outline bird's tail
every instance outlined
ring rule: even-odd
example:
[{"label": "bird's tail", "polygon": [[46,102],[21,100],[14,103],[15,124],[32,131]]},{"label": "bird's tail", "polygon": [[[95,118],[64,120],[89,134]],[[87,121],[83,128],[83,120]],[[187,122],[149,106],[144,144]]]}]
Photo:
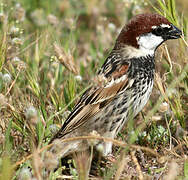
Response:
[{"label": "bird's tail", "polygon": [[75,152],[77,149],[79,145],[79,142],[69,142],[63,143],[59,141],[61,140],[56,139],[58,140],[54,140],[52,144],[52,147],[50,149],[51,152],[56,155],[56,157],[62,158],[70,154]]},{"label": "bird's tail", "polygon": [[80,141],[63,142],[62,143],[61,139],[55,139],[52,143],[52,147],[50,149],[51,152],[57,156],[55,157],[64,158],[66,156],[67,156],[75,152],[84,151],[88,149],[88,144],[83,142],[83,141],[80,140]]}]

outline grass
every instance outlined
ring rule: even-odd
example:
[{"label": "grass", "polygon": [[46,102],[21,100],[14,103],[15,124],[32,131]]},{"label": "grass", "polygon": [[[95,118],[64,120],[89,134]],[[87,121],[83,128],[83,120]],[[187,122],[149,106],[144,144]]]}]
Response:
[{"label": "grass", "polygon": [[[0,5],[0,111],[0,179],[88,179],[144,179],[150,179],[154,178],[165,179],[188,179],[188,139],[187,135],[188,125],[188,67],[187,62],[188,58],[187,45],[187,2],[181,3],[173,0],[143,1],[125,1],[121,0],[103,1],[95,0],[89,1],[83,0],[77,1],[73,0],[67,1],[17,0],[3,1]],[[90,172],[91,158],[94,152],[76,155],[73,160],[69,160],[67,167],[61,166],[54,173],[53,169],[60,163],[57,157],[47,151],[48,143],[53,135],[61,126],[81,95],[90,85],[98,69],[103,63],[111,49],[115,39],[124,22],[136,14],[150,11],[157,12],[165,16],[172,22],[184,31],[183,39],[169,42],[163,45],[157,52],[156,68],[157,66],[155,85],[150,100],[142,112],[121,131],[116,140],[106,139],[92,134],[88,137],[77,137],[93,142],[97,140],[106,141],[112,141],[114,145],[112,160],[99,160],[96,164],[96,170]],[[71,141],[76,139],[65,139]]]}]

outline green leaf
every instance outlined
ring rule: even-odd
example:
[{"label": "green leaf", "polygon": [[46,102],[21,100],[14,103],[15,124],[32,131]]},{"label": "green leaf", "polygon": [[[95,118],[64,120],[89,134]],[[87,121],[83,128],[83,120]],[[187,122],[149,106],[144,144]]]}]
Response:
[{"label": "green leaf", "polygon": [[185,179],[188,179],[188,161],[185,161],[184,166],[184,173]]},{"label": "green leaf", "polygon": [[2,162],[2,167],[0,169],[0,173],[1,171],[0,176],[0,180],[11,180],[12,179],[11,176],[12,178],[13,169],[11,165],[11,162],[9,157],[8,156],[4,156],[6,157],[3,157]]},{"label": "green leaf", "polygon": [[45,128],[42,122],[43,121],[39,121],[37,124],[36,129],[38,140],[39,143],[42,142],[44,133],[42,132],[44,132],[44,128]]},{"label": "green leaf", "polygon": [[12,118],[9,122],[7,129],[5,133],[5,148],[7,152],[7,153],[11,151],[12,147],[12,138],[11,134],[12,124]]}]

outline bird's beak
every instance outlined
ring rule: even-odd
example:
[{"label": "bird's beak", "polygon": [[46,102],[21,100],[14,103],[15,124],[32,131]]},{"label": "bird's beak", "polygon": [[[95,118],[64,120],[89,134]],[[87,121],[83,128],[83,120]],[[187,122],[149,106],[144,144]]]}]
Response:
[{"label": "bird's beak", "polygon": [[171,29],[167,34],[167,38],[170,39],[177,39],[181,37],[182,33],[182,31],[172,24],[171,25],[172,28]]}]

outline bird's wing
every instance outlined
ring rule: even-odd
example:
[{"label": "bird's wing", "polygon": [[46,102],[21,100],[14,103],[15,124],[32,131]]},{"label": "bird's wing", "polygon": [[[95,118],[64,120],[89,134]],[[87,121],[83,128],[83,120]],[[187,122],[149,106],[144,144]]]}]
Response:
[{"label": "bird's wing", "polygon": [[62,127],[57,134],[53,137],[52,141],[57,138],[60,138],[78,128],[81,126],[91,118],[93,117],[107,105],[116,95],[130,86],[129,78],[128,80],[127,72],[129,68],[130,64],[124,64],[114,70],[111,74],[111,76],[104,80],[105,82],[106,80],[105,85],[101,85],[101,80],[98,86],[95,86],[87,90],[82,96],[80,100],[71,113],[64,123]]}]

